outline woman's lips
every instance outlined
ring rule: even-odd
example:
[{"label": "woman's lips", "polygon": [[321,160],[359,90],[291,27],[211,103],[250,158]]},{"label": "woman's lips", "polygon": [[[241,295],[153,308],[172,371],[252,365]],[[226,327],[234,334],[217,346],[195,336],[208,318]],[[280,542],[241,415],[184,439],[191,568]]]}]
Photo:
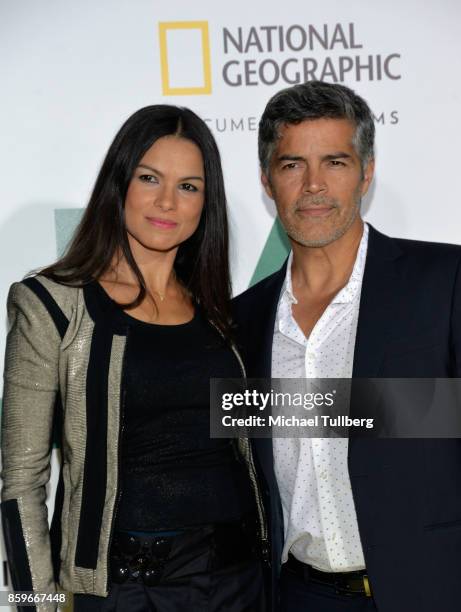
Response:
[{"label": "woman's lips", "polygon": [[171,229],[177,226],[177,223],[173,221],[165,219],[149,217],[146,217],[146,219],[149,223],[155,227],[161,228],[164,229]]}]

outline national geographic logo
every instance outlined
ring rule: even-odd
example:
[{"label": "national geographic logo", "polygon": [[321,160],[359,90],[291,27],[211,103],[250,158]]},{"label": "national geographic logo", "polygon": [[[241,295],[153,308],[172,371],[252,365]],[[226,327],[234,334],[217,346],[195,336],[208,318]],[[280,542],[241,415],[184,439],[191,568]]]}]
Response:
[{"label": "national geographic logo", "polygon": [[[222,69],[222,77],[225,84],[231,87],[254,86],[292,85],[313,80],[323,80],[335,82],[397,80],[401,78],[399,67],[401,55],[395,52],[389,53],[367,54],[357,36],[354,23],[343,24],[339,23],[331,24],[326,23],[320,26],[308,25],[241,27],[233,29],[223,28],[222,34],[223,54],[227,57]],[[250,54],[253,59],[245,59]]]},{"label": "national geographic logo", "polygon": [[[208,21],[192,21],[190,22],[159,22],[159,33],[160,55],[162,82],[162,90],[164,95],[202,95],[211,93],[211,66]],[[183,52],[187,48],[187,53]]]},{"label": "national geographic logo", "polygon": [[[223,27],[221,33],[221,61],[215,54],[213,63],[220,66],[220,81],[225,87],[286,86],[313,80],[324,80],[333,82],[392,81],[401,79],[400,63],[401,54],[397,52],[370,53],[366,51],[356,31],[356,23],[327,23],[319,25],[274,25],[227,28]],[[202,95],[212,93],[212,84],[209,29],[207,21],[159,22],[159,36],[162,82],[163,95]]]}]

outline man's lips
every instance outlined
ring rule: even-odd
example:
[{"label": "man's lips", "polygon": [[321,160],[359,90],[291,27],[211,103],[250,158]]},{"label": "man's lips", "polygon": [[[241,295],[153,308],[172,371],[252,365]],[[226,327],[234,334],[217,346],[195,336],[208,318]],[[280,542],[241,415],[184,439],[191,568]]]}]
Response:
[{"label": "man's lips", "polygon": [[166,229],[171,229],[177,226],[177,223],[173,221],[166,219],[150,217],[146,217],[146,219],[149,223],[155,227]]},{"label": "man's lips", "polygon": [[297,208],[296,213],[302,216],[317,217],[327,216],[335,207],[329,206],[315,206],[317,207]]}]

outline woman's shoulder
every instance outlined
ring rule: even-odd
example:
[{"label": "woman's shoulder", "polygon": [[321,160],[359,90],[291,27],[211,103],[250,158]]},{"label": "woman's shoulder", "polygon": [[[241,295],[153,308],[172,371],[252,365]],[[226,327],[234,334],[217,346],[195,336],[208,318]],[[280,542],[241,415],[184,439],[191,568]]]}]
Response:
[{"label": "woman's shoulder", "polygon": [[11,308],[16,306],[23,310],[30,308],[36,310],[38,306],[45,309],[52,317],[61,316],[68,320],[71,316],[80,298],[82,287],[71,286],[38,273],[27,277],[11,285],[8,296],[8,307]]}]

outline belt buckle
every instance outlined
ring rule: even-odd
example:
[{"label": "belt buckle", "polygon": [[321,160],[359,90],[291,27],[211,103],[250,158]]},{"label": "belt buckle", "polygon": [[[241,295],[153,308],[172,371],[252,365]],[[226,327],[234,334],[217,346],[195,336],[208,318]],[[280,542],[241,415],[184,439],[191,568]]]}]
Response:
[{"label": "belt buckle", "polygon": [[368,575],[364,573],[363,578],[363,583],[366,597],[372,597],[371,588],[369,581]]},{"label": "belt buckle", "polygon": [[367,597],[372,597],[371,587],[368,576],[369,575],[365,574],[361,578],[363,590],[353,590],[350,585],[337,578],[334,583],[333,582],[336,594],[352,596],[358,594],[363,594]]}]

